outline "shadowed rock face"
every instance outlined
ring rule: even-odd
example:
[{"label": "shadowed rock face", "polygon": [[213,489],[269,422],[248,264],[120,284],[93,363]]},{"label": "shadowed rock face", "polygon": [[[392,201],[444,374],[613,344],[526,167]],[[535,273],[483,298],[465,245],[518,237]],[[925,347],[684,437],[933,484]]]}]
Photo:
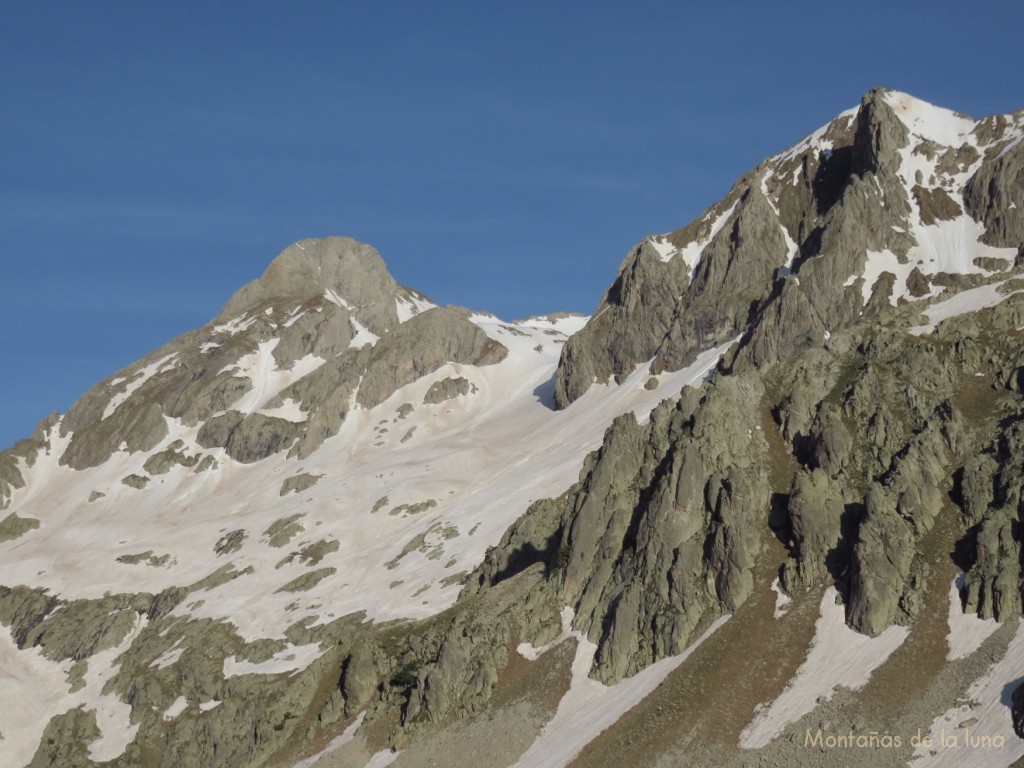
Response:
[{"label": "shadowed rock face", "polygon": [[[971,144],[945,148],[912,134],[894,105],[901,96],[879,89],[867,93],[855,115],[843,115],[824,128],[821,137],[768,160],[739,180],[727,196],[691,225],[661,238],[677,252],[665,262],[649,239],[630,252],[587,326],[566,343],[556,378],[556,404],[566,408],[593,384],[631,373],[635,366],[650,361],[652,373],[683,368],[703,350],[743,334],[738,364],[762,366],[782,361],[869,314],[884,310],[893,288],[884,276],[872,287],[877,296],[865,305],[862,296],[863,274],[868,253],[888,251],[903,260],[916,242],[911,230],[915,221],[925,225],[953,219],[964,211],[955,198],[962,198],[971,217],[986,224],[985,243],[1009,248],[1024,240],[1024,204],[1013,206],[1024,188],[1021,144],[978,131],[984,159]],[[905,153],[933,155],[940,179],[926,189],[902,174]],[[919,270],[910,289],[919,297],[931,288]],[[970,167],[976,170],[968,182],[947,180]],[[681,254],[690,247],[693,270]]]}]

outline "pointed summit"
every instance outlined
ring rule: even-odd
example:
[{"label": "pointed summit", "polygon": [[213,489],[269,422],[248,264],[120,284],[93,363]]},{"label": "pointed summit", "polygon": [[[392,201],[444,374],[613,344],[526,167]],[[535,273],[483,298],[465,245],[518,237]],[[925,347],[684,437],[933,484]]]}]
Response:
[{"label": "pointed summit", "polygon": [[379,335],[399,323],[394,297],[400,288],[389,273],[381,256],[373,247],[347,237],[329,237],[300,241],[288,247],[274,259],[260,278],[245,285],[234,294],[214,321],[226,322],[248,311],[284,301],[295,302],[325,295],[335,303],[341,302],[358,311],[359,321]]},{"label": "pointed summit", "polygon": [[760,366],[774,364],[824,340],[860,318],[911,301],[924,300],[1001,271],[1024,230],[1019,169],[1024,112],[977,121],[892,90],[877,87],[866,93],[859,104],[741,177],[727,196],[686,227],[646,239],[629,254],[591,321],[565,345],[556,381],[557,404],[564,408],[597,382],[619,379],[646,363],[653,374],[688,366],[702,350],[738,338],[738,360]]}]

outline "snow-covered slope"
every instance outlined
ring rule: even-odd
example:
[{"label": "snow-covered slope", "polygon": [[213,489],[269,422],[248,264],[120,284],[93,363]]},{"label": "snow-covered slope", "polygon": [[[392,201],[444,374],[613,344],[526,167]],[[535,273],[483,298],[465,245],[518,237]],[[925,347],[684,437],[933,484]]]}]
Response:
[{"label": "snow-covered slope", "polygon": [[[287,249],[212,320],[102,382],[0,459],[0,711],[0,763],[7,765],[309,765],[348,749],[354,764],[416,763],[425,733],[453,734],[461,719],[502,716],[502,706],[549,674],[522,706],[538,719],[515,719],[519,748],[493,764],[601,765],[591,743],[616,744],[616,755],[688,759],[723,765],[801,763],[793,734],[821,712],[877,727],[877,695],[919,657],[930,681],[905,708],[926,732],[961,727],[1012,740],[1011,693],[1019,675],[1020,551],[1018,449],[1024,450],[1020,328],[1024,327],[1022,113],[977,121],[890,91],[880,91],[741,178],[728,196],[684,229],[646,239],[632,252],[592,318],[556,315],[513,322],[435,303],[393,280],[373,248],[342,237],[302,241]],[[576,640],[576,657],[560,679],[548,667],[560,643]],[[955,759],[908,749],[883,756],[892,764]],[[617,730],[627,713],[655,726],[624,738]],[[987,752],[985,765],[1009,765],[1022,751]],[[786,671],[748,680],[746,665]],[[700,710],[716,701],[720,729]]]},{"label": "snow-covered slope", "polygon": [[[689,368],[653,380],[641,370],[620,386],[597,387],[570,411],[552,411],[552,379],[563,341],[585,323],[585,317],[536,318],[508,324],[491,315],[476,314],[468,320],[509,351],[501,362],[483,367],[450,362],[398,389],[380,404],[365,408],[354,402],[339,431],[302,460],[281,452],[251,464],[233,460],[224,448],[205,449],[196,440],[202,427],[168,416],[166,434],[147,451],[132,451],[124,444],[97,467],[79,471],[60,462],[75,434],[54,423],[42,438],[48,445],[31,461],[18,462],[25,485],[14,492],[5,513],[39,522],[34,531],[1,545],[0,584],[42,589],[64,601],[92,600],[113,594],[156,593],[193,584],[227,566],[237,577],[203,590],[200,598],[177,605],[172,614],[186,621],[208,619],[227,624],[245,643],[285,639],[286,629],[297,624],[312,626],[358,612],[374,622],[429,617],[453,604],[469,571],[534,500],[559,495],[576,479],[583,456],[600,445],[605,428],[615,416],[631,410],[643,419],[657,402],[703,380],[725,349],[711,349]],[[327,363],[311,353],[282,368],[272,355],[281,340],[273,336],[223,370],[253,383],[229,408],[246,414],[261,413],[301,425],[308,416],[294,400],[268,407],[282,392]],[[24,715],[18,742],[0,741],[11,765],[28,761],[48,719],[80,704],[84,693],[72,693],[64,675],[70,662],[46,662],[35,649],[8,647],[3,656],[4,672],[15,681],[36,664],[50,665],[50,676],[34,675],[42,704]],[[224,659],[224,677],[299,671],[321,656],[319,645],[285,646],[263,663]],[[153,377],[175,366],[176,355],[168,355],[109,381],[121,389],[103,409],[106,419]],[[186,457],[209,456],[210,468],[197,473],[195,460],[173,463],[161,474],[153,473],[152,458],[169,451]],[[209,344],[251,328],[256,318],[241,317],[215,327]],[[113,729],[129,741],[133,730],[125,716],[99,724],[105,739]],[[444,382],[461,382],[464,392],[438,401],[427,394]],[[375,345],[380,339],[359,327],[350,345]],[[433,306],[418,298],[408,301],[404,320]],[[90,670],[100,673],[116,656],[90,658]],[[161,668],[179,663],[173,651],[152,662]],[[164,713],[171,720],[183,710],[179,705]],[[127,484],[124,478],[147,478],[143,484]],[[344,301],[328,294],[328,302],[345,307]],[[281,325],[293,323],[298,313],[291,312]]]}]

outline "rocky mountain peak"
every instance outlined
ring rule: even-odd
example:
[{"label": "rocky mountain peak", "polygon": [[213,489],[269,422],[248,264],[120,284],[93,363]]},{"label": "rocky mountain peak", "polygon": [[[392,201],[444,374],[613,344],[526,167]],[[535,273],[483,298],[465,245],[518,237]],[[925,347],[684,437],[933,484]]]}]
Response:
[{"label": "rocky mountain peak", "polygon": [[899,165],[898,150],[906,146],[908,141],[907,127],[898,115],[891,102],[903,103],[903,94],[896,94],[885,89],[876,88],[864,95],[857,113],[855,138],[851,172],[859,176],[886,171],[895,172]]},{"label": "rocky mountain peak", "polygon": [[388,271],[380,254],[372,247],[349,237],[334,237],[302,240],[288,247],[273,260],[260,278],[245,285],[234,294],[214,321],[225,322],[255,308],[286,301],[299,302],[317,296],[327,295],[337,303],[342,302],[358,312],[361,322],[378,334],[397,324],[398,320],[394,299],[399,287]]},{"label": "rocky mountain peak", "polygon": [[[1024,607],[1024,332],[1024,112],[975,120],[878,88],[855,107],[740,177],[727,196],[686,227],[646,238],[629,253],[592,319],[554,315],[515,321],[433,303],[393,282],[374,249],[347,238],[302,241],[288,248],[215,319],[107,379],[0,457],[0,681],[0,763],[15,765],[275,766],[419,764],[567,765],[592,764],[806,765],[837,756],[808,748],[808,726],[830,734],[983,733],[1007,749],[946,749],[912,765],[1008,765],[1022,757]],[[856,764],[905,765],[914,748],[866,745]],[[519,745],[492,737],[514,722]]]},{"label": "rocky mountain peak", "polygon": [[567,407],[593,384],[628,376],[639,364],[649,365],[652,373],[683,368],[707,348],[736,338],[739,364],[770,365],[817,344],[866,314],[886,312],[907,302],[932,300],[948,289],[973,284],[1012,266],[1024,234],[1021,158],[1024,115],[1017,113],[977,121],[892,90],[869,90],[860,103],[783,152],[769,158],[737,181],[730,193],[688,226],[667,234],[648,237],[627,256],[614,283],[596,309],[593,320],[565,346],[556,381],[557,406]]}]

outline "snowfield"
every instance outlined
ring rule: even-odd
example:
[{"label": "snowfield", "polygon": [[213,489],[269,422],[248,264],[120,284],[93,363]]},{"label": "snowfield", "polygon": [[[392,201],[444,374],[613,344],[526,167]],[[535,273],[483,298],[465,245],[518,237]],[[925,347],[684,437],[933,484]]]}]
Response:
[{"label": "snowfield", "polygon": [[[482,368],[451,364],[399,390],[379,407],[351,411],[339,433],[301,463],[280,453],[250,466],[235,462],[221,449],[206,451],[194,443],[197,430],[169,419],[169,435],[151,453],[182,439],[188,452],[214,455],[220,468],[197,474],[179,465],[138,490],[120,483],[128,474],[143,474],[147,454],[118,452],[100,467],[82,473],[57,463],[70,438],[51,433],[51,450],[25,471],[27,488],[15,494],[9,511],[41,521],[38,529],[0,546],[0,583],[44,588],[66,600],[101,597],[105,594],[150,592],[191,584],[227,565],[247,573],[179,604],[172,615],[228,622],[247,643],[262,638],[283,639],[286,628],[304,619],[318,624],[361,611],[372,621],[424,618],[451,606],[461,589],[461,580],[534,500],[560,495],[576,480],[585,454],[599,447],[606,426],[619,414],[632,410],[641,421],[659,401],[703,380],[729,344],[707,351],[687,370],[659,375],[656,390],[643,388],[650,376],[642,365],[621,385],[598,385],[565,411],[552,411],[554,373],[564,338],[586,323],[586,318],[532,319],[514,325],[480,314],[473,321],[510,350],[503,363]],[[37,649],[18,651],[8,638],[4,643],[2,670],[12,679],[31,680],[36,704],[19,710],[17,736],[0,741],[2,763],[27,762],[49,718],[87,701],[102,713],[95,685],[71,696],[65,668],[41,658]],[[323,362],[306,357],[286,372],[275,368],[272,339],[238,362],[237,370],[257,383],[234,407],[256,412],[287,385]],[[224,675],[295,673],[321,655],[318,645],[286,648],[261,664],[227,658]],[[104,736],[91,750],[106,759],[118,756],[131,739],[127,706],[113,699],[99,723]],[[476,391],[436,405],[424,405],[423,396],[434,381],[460,376],[470,380]],[[282,482],[300,473],[322,476],[312,488],[281,497]],[[272,547],[267,531],[275,522],[294,522],[296,534],[284,547]],[[108,651],[89,660],[89,675],[112,676],[116,662]],[[213,551],[225,533],[244,530],[242,547],[225,556]],[[321,561],[313,565],[292,554],[316,543],[328,545]],[[321,579],[305,590],[281,592],[281,588],[314,571]],[[182,649],[174,649],[152,662],[161,669],[178,663]],[[161,564],[118,562],[118,558],[149,552]],[[17,686],[2,686],[3,695],[11,706],[20,696]],[[301,413],[289,403],[270,413],[294,417]],[[167,710],[168,719],[180,714],[180,705]],[[408,403],[414,409],[404,417],[398,409]],[[89,502],[94,490],[106,495]]]}]

